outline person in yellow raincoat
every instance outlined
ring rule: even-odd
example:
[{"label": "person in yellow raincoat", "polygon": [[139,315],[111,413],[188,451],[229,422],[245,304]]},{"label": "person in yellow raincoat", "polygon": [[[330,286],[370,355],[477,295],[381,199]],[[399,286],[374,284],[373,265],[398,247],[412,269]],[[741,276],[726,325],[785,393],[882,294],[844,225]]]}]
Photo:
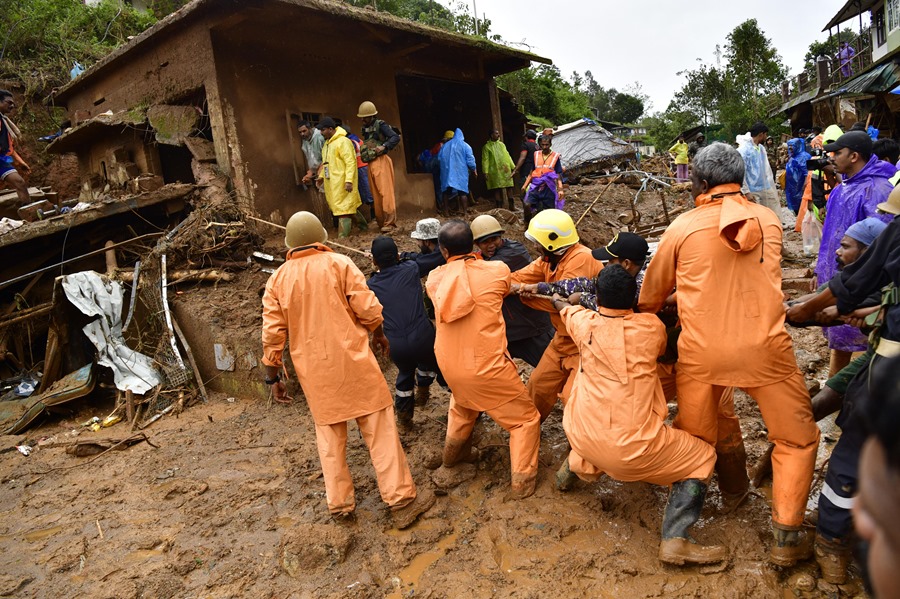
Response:
[{"label": "person in yellow raincoat", "polygon": [[490,139],[484,146],[482,152],[482,169],[488,190],[494,190],[496,207],[503,207],[505,198],[510,212],[515,210],[512,194],[507,191],[514,186],[512,175],[515,165],[505,145],[500,139],[500,132],[496,129],[492,129]]},{"label": "person in yellow raincoat", "polygon": [[328,205],[334,216],[338,218],[338,238],[349,237],[352,229],[352,220],[356,218],[362,232],[367,229],[365,219],[358,210],[362,203],[358,188],[358,170],[355,146],[347,136],[346,130],[336,124],[333,118],[327,117],[320,121],[317,127],[321,132],[326,141],[322,149],[322,164],[319,170],[318,180],[324,191]]},{"label": "person in yellow raincoat", "polygon": [[506,329],[502,313],[503,300],[509,292],[511,272],[502,261],[485,261],[473,252],[473,235],[468,223],[454,219],[443,226],[439,234],[439,248],[448,263],[429,273],[426,289],[435,306],[436,330],[435,354],[441,371],[452,390],[442,467],[434,474],[433,481],[443,489],[462,481],[453,473],[458,462],[475,460],[471,447],[471,434],[481,412],[485,412],[500,426],[510,433],[511,497],[524,498],[533,494],[536,482],[540,436],[540,416],[519,376],[515,365],[507,351]]},{"label": "person in yellow raincoat", "polygon": [[390,506],[395,527],[406,528],[435,502],[432,492],[417,493],[395,423],[392,397],[369,343],[369,332],[373,333],[373,343],[387,353],[389,346],[382,329],[382,307],[359,268],[347,257],[333,252],[324,243],[328,235],[314,214],[299,211],[287,222],[285,244],[289,249],[285,262],[267,281],[263,297],[262,358],[266,373],[266,383],[272,386],[274,399],[282,403],[290,402],[279,375],[285,343],[289,340],[291,358],[313,419],[329,511],[338,521],[351,518],[356,506],[353,485],[346,457],[348,434],[347,420],[355,420],[369,450],[382,500]]},{"label": "person in yellow raincoat", "polygon": [[563,419],[563,426],[572,449],[557,477],[558,489],[566,491],[576,476],[589,481],[597,481],[604,473],[620,481],[642,481],[659,485],[673,485],[663,521],[659,556],[662,561],[677,564],[718,562],[728,554],[723,547],[705,547],[692,542],[687,530],[699,519],[715,460],[715,452],[712,446],[686,432],[664,425],[668,410],[656,368],[657,358],[665,353],[667,342],[665,326],[655,314],[634,312],[632,308],[637,285],[634,277],[620,265],[612,264],[601,270],[596,282],[599,305],[596,311],[555,298],[553,303],[578,349],[581,357]]}]

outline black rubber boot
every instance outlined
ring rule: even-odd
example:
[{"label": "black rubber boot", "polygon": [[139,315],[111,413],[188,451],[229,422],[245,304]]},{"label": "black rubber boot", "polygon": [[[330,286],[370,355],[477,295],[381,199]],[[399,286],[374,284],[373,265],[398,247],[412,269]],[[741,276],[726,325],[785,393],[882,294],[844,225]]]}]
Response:
[{"label": "black rubber boot", "polygon": [[727,557],[727,550],[721,546],[702,546],[693,541],[688,532],[690,528],[699,519],[708,486],[695,478],[673,483],[666,507],[662,527],[662,540],[659,551],[659,559],[666,563],[681,565],[686,563],[695,564],[706,564],[720,562]]}]

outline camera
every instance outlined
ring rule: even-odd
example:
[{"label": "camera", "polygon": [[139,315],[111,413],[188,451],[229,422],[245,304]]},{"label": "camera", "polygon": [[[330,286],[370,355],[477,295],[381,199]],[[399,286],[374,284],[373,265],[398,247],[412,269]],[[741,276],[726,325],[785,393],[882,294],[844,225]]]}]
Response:
[{"label": "camera", "polygon": [[830,157],[820,148],[812,149],[811,156],[807,161],[807,168],[810,170],[819,170],[823,169],[831,163]]}]

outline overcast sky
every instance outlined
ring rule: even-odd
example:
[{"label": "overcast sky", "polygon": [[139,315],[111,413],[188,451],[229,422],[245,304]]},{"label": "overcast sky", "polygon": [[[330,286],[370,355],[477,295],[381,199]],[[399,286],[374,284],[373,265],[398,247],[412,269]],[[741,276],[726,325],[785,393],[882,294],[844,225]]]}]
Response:
[{"label": "overcast sky", "polygon": [[[600,1],[584,0],[475,0],[479,16],[491,19],[491,32],[500,35],[509,42],[526,42],[532,52],[551,59],[565,76],[590,70],[600,85],[621,90],[638,80],[653,103],[653,110],[664,110],[683,82],[675,73],[699,66],[697,59],[714,64],[716,44],[725,46],[727,34],[746,19],[755,18],[792,74],[799,72],[811,41],[827,39],[828,33],[820,31],[844,4],[846,0],[759,0],[737,2],[732,0],[604,0]],[[847,24],[858,30],[858,18]],[[463,0],[471,10],[473,0]],[[863,25],[868,24],[869,16],[864,16]]]}]

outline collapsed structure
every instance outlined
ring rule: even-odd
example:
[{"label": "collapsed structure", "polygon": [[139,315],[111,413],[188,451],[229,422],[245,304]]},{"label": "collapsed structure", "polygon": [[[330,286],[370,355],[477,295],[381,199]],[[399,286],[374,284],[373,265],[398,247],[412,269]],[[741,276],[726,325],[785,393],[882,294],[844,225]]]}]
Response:
[{"label": "collapsed structure", "polygon": [[[229,393],[266,394],[258,373],[258,322],[231,322],[214,308],[200,315],[184,301],[173,300],[178,282],[229,282],[234,271],[271,272],[279,259],[258,253],[261,243],[252,214],[279,224],[297,210],[315,209],[314,193],[299,180],[306,167],[296,131],[298,121],[331,116],[358,130],[356,108],[362,99],[374,100],[382,117],[404,131],[394,164],[400,211],[420,209],[433,203],[432,175],[419,170],[415,158],[421,149],[431,147],[446,128],[471,130],[475,139],[497,127],[516,145],[526,123],[511,97],[497,88],[494,76],[549,60],[480,39],[451,33],[381,13],[327,0],[194,0],[133,39],[55,93],[51,101],[66,108],[72,125],[48,146],[48,152],[77,155],[80,184],[79,198],[60,198],[59,206],[0,235],[4,274],[0,283],[0,368],[4,395],[19,398],[0,418],[0,431],[22,430],[44,410],[102,388],[115,389],[117,413],[136,427],[205,395],[204,380]],[[149,359],[155,374],[143,373],[137,386],[112,379],[101,356],[126,355],[122,372],[137,359],[126,347]],[[256,288],[228,291],[228,300],[258,301]],[[104,274],[76,285],[69,274],[87,270]],[[73,298],[81,294],[94,298],[94,307],[81,307]],[[218,297],[213,287],[204,299]]]}]

